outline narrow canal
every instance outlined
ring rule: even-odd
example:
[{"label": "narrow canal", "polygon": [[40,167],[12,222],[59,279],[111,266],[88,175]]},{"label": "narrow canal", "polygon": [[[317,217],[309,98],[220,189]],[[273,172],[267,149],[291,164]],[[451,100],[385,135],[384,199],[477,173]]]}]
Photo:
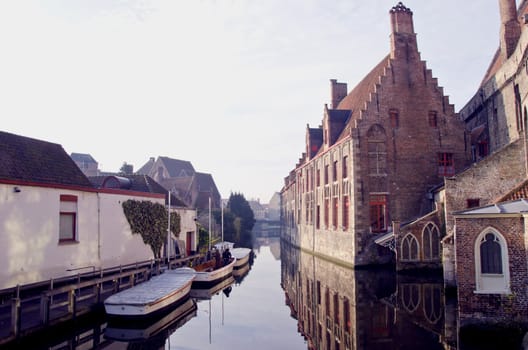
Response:
[{"label": "narrow canal", "polygon": [[24,349],[172,349],[176,350],[207,349],[237,349],[370,350],[405,349],[450,350],[525,349],[522,344],[524,334],[519,330],[489,329],[481,330],[471,329],[461,334],[456,322],[456,300],[445,293],[440,275],[400,275],[386,269],[366,270],[346,268],[308,254],[275,238],[257,238],[254,249],[255,257],[251,267],[209,290],[194,290],[190,298],[163,317],[144,324],[117,324],[108,322],[104,313],[100,313],[88,323],[47,336],[37,342],[23,341],[9,348]]}]

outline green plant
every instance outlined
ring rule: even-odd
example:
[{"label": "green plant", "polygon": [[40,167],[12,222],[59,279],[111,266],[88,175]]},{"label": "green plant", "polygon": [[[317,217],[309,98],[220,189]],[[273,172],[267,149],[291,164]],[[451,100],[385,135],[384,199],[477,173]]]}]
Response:
[{"label": "green plant", "polygon": [[[150,246],[154,256],[157,259],[161,257],[161,247],[165,244],[167,237],[168,213],[164,205],[147,201],[126,200],[122,205],[124,213],[133,234],[140,234],[144,243]],[[180,216],[176,213],[171,213],[171,231],[176,238],[180,235]]]}]

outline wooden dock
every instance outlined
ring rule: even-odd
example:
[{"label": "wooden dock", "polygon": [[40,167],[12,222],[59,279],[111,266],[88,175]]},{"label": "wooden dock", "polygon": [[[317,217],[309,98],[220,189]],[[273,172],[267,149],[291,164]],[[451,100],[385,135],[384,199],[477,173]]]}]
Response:
[{"label": "wooden dock", "polygon": [[49,327],[74,319],[101,307],[103,302],[108,296],[143,282],[167,269],[171,269],[196,263],[202,255],[193,255],[188,257],[171,260],[167,265],[167,262],[151,260],[129,265],[116,267],[38,283],[0,290],[0,345],[6,344],[18,338],[44,330]]}]

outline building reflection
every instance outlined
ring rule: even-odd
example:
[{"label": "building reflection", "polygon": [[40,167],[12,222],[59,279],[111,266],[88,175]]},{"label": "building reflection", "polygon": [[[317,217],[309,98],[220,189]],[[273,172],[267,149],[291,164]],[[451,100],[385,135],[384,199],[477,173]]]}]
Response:
[{"label": "building reflection", "polygon": [[441,276],[433,276],[425,277],[396,275],[393,270],[356,270],[340,266],[299,250],[283,242],[281,251],[282,271],[282,283],[286,298],[286,304],[291,308],[291,314],[298,322],[298,331],[305,337],[309,349],[329,350],[376,349],[450,349],[454,346],[452,327],[446,326],[446,320],[453,319],[445,315],[445,298]]}]

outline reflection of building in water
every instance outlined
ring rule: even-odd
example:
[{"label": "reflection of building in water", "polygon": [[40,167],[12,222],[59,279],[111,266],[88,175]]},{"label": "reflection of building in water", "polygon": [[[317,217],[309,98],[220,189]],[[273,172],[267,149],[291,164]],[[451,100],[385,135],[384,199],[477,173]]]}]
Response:
[{"label": "reflection of building in water", "polygon": [[359,349],[399,349],[403,348],[422,349],[442,349],[441,341],[445,340],[444,329],[444,302],[443,285],[440,279],[423,280],[398,277],[397,284],[394,272],[387,270],[355,270],[340,266],[301,251],[287,244],[282,245],[282,281],[287,303],[291,309],[291,315],[298,320],[298,331],[307,339],[309,349],[334,350]]}]

